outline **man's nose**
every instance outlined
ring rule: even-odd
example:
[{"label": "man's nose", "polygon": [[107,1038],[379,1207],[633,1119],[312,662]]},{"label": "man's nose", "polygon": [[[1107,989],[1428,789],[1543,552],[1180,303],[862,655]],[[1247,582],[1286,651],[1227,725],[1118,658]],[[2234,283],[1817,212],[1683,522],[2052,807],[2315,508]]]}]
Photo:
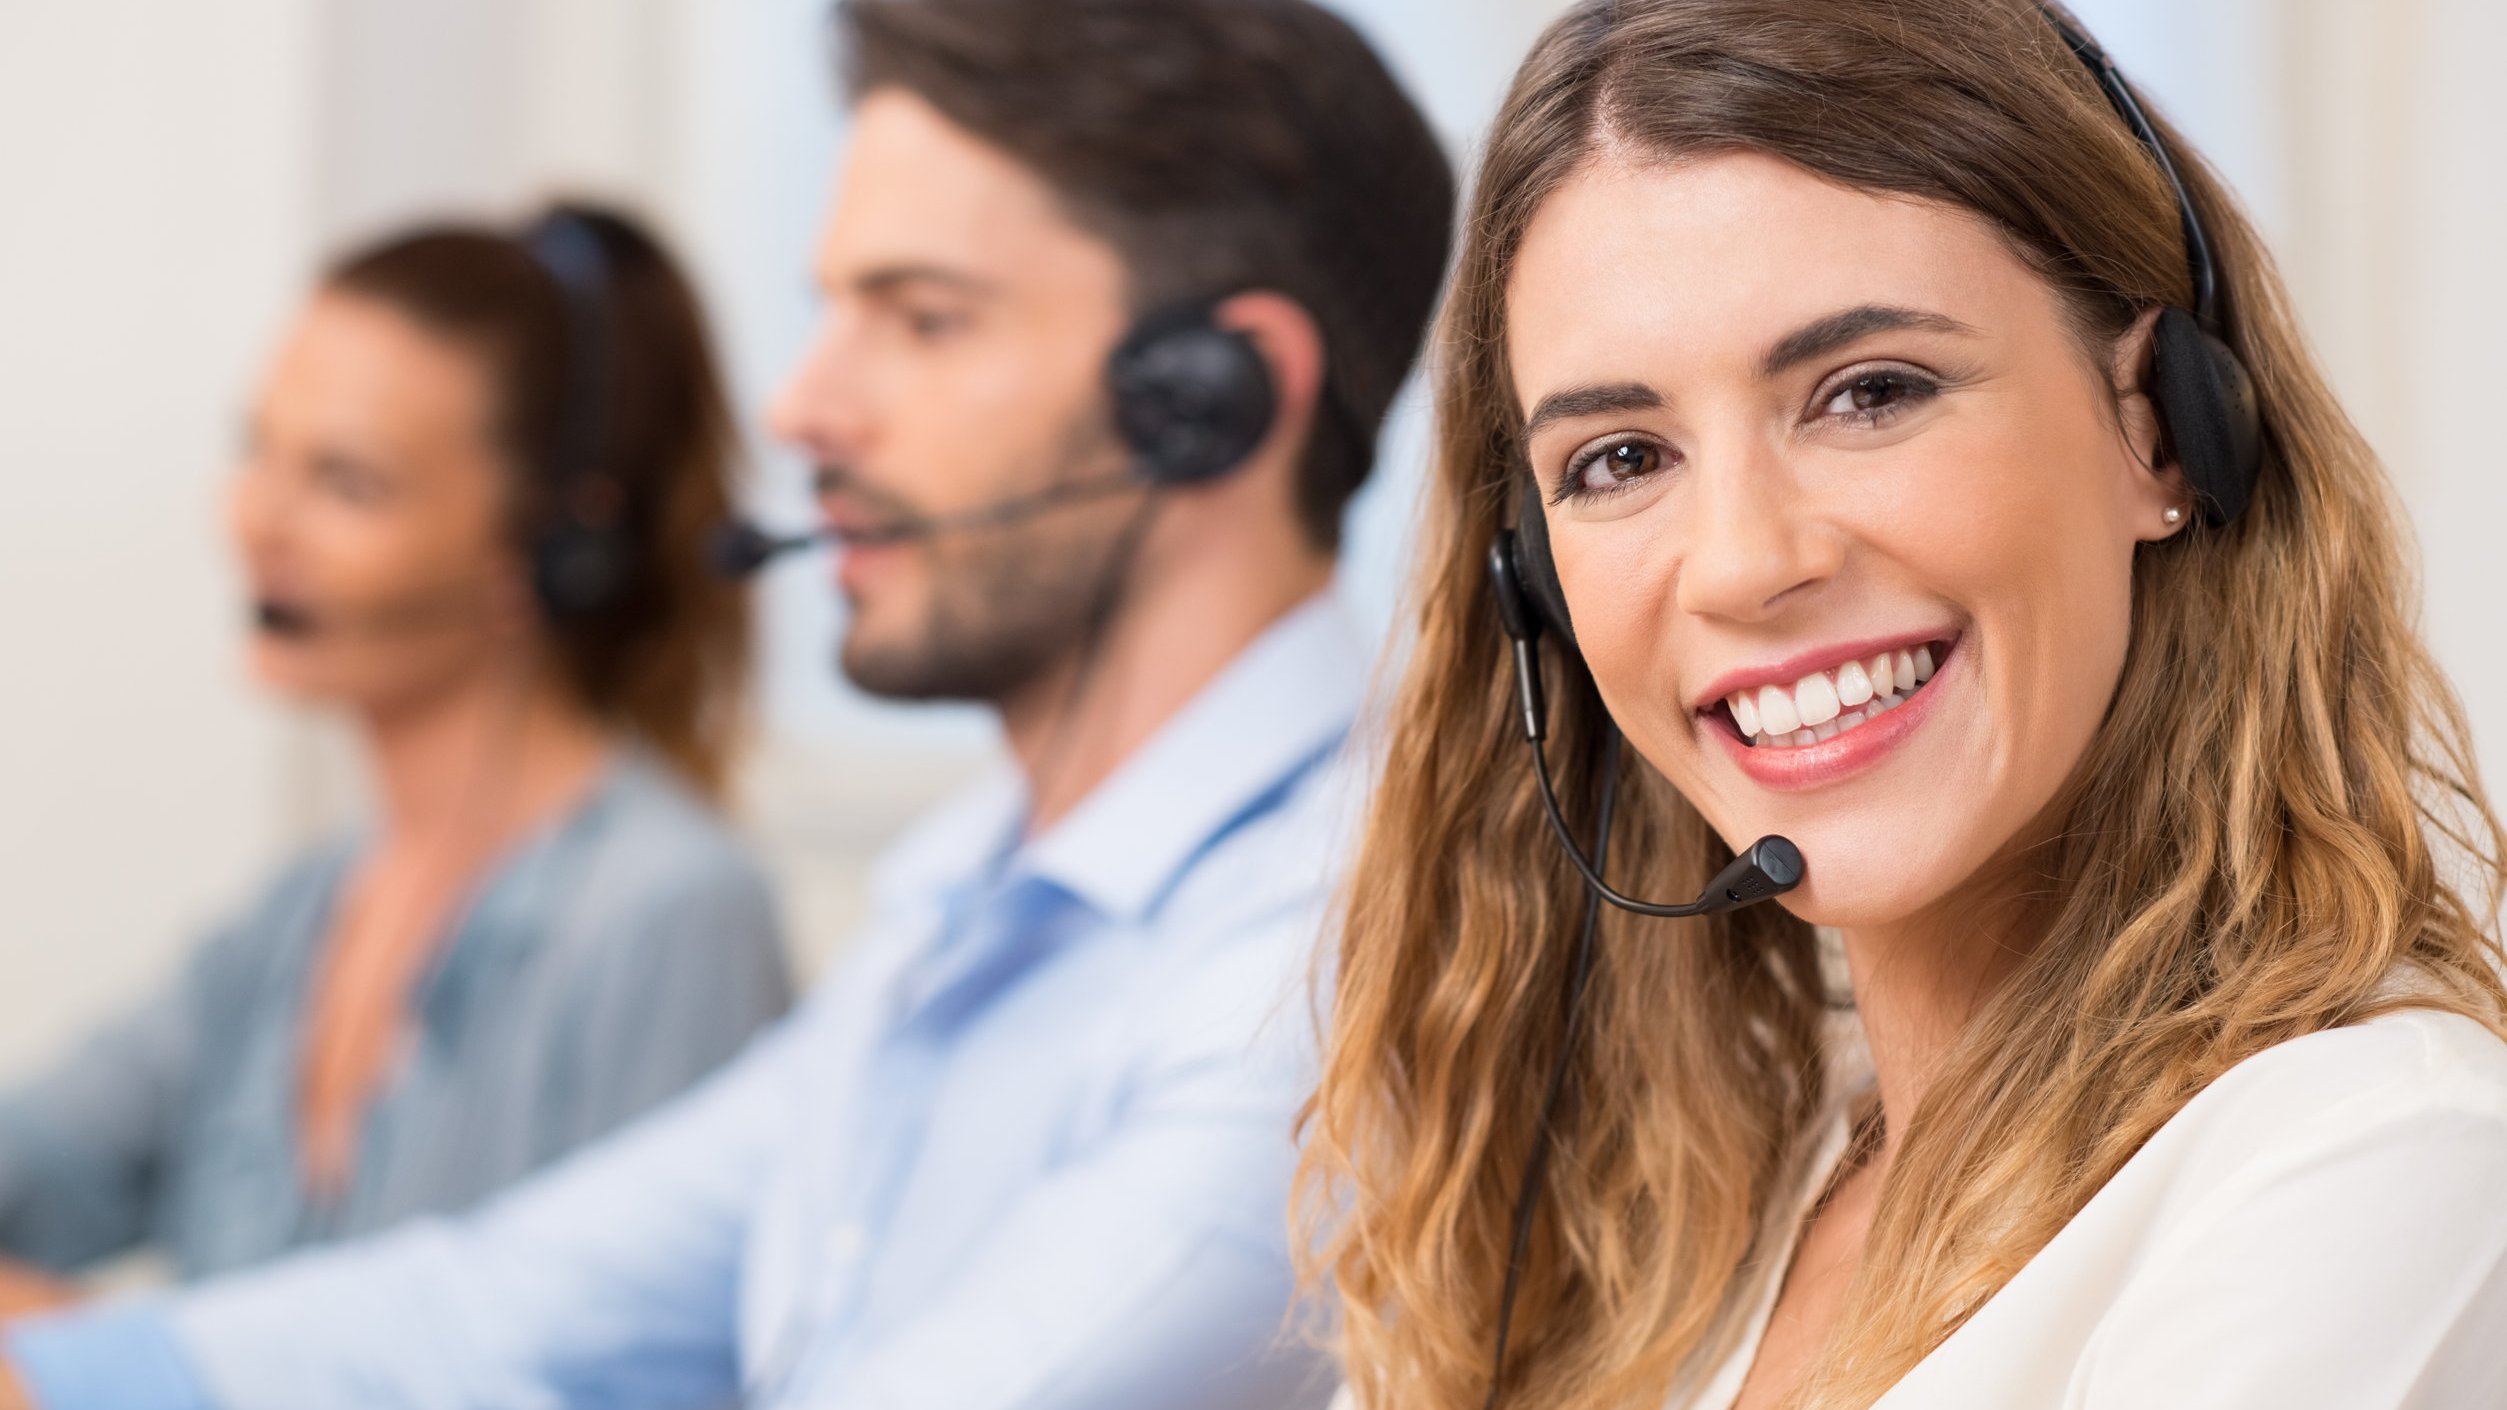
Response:
[{"label": "man's nose", "polygon": [[831,322],[820,329],[767,410],[767,424],[775,439],[805,452],[818,461],[838,460],[856,452],[866,432],[867,419],[841,330]]}]

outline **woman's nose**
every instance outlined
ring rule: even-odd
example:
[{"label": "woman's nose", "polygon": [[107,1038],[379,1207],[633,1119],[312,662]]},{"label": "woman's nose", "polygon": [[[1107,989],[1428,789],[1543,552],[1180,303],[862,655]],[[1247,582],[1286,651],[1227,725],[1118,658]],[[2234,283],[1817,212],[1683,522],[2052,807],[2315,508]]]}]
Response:
[{"label": "woman's nose", "polygon": [[1835,576],[1844,558],[1841,541],[1785,462],[1780,449],[1757,437],[1737,438],[1723,454],[1704,456],[1693,471],[1679,530],[1686,540],[1678,579],[1678,606],[1692,615],[1742,621],[1762,619],[1799,591]]}]

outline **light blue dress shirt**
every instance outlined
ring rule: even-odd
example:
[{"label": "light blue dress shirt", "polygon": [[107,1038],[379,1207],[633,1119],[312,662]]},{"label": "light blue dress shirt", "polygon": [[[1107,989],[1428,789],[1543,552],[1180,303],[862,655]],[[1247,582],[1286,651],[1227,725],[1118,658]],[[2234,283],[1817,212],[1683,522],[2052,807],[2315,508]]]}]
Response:
[{"label": "light blue dress shirt", "polygon": [[1368,663],[1338,608],[1321,598],[1278,622],[1060,824],[1021,845],[1024,796],[1014,777],[995,778],[916,828],[881,864],[869,927],[803,1009],[695,1093],[467,1217],[326,1250],[156,1301],[21,1326],[8,1347],[45,1410],[332,1410],[336,1407],[843,1407],[847,1410],[1320,1407],[1332,1390],[1324,1361],[1293,1329],[1285,1212],[1295,1111],[1314,1078],[1309,968],[1357,802],[1356,770],[1338,760]]}]

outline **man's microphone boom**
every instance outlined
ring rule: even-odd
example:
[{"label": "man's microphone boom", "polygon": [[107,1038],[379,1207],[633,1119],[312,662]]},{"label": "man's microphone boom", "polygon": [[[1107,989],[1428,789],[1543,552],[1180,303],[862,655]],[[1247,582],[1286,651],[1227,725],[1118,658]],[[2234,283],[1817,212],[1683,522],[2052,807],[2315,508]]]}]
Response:
[{"label": "man's microphone boom", "polygon": [[718,527],[708,548],[708,560],[718,574],[732,579],[749,577],[785,555],[830,542],[865,547],[924,541],[956,533],[1011,526],[1063,506],[1098,498],[1142,485],[1140,478],[1129,473],[1066,483],[949,514],[932,515],[906,514],[876,525],[826,527],[780,535],[745,520],[733,519]]}]

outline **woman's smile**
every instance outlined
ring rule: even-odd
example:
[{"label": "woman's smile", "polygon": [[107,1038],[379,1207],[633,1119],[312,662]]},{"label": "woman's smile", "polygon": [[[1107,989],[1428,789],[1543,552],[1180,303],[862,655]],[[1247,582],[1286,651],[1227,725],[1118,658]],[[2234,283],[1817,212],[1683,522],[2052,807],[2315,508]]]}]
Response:
[{"label": "woman's smile", "polygon": [[1711,703],[1696,713],[1700,730],[1712,737],[1737,767],[1762,786],[1789,792],[1837,783],[1878,764],[1927,721],[1940,694],[1934,683],[1952,674],[1960,638],[1954,634],[1916,638],[1910,645],[1832,649],[1822,653],[1837,664],[1803,671],[1792,665],[1723,678]]}]

